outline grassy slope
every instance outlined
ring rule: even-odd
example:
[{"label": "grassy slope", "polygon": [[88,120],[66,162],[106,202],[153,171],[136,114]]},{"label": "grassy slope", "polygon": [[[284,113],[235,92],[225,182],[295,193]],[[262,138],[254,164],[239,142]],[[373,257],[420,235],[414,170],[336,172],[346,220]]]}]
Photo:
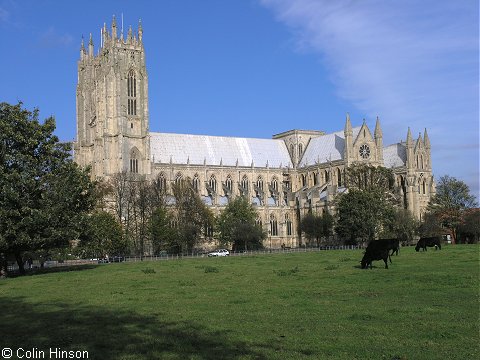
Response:
[{"label": "grassy slope", "polygon": [[52,347],[89,351],[90,358],[103,359],[350,359],[479,359],[479,246],[447,246],[441,251],[415,252],[413,248],[404,248],[388,271],[383,269],[382,262],[374,262],[374,270],[362,270],[358,267],[362,252],[354,250],[174,261],[115,264],[107,264],[85,270],[37,275],[0,281],[1,321],[2,327],[0,341],[1,346],[46,349]]}]

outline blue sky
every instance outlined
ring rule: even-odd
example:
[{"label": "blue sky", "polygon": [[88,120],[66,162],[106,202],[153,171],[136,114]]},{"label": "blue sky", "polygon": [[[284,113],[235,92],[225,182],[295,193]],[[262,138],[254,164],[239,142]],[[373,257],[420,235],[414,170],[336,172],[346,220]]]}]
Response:
[{"label": "blue sky", "polygon": [[343,129],[346,113],[349,112],[354,126],[360,125],[364,118],[373,130],[376,116],[382,121],[385,145],[404,140],[409,126],[415,139],[426,127],[432,144],[434,176],[438,177],[447,174],[465,181],[478,198],[479,184],[479,5],[477,0],[334,1],[310,0],[198,0],[124,1],[0,0],[0,37],[2,48],[0,59],[0,101],[15,102],[22,100],[27,108],[39,107],[42,118],[53,114],[57,121],[57,135],[63,140],[73,140],[75,136],[75,91],[80,41],[92,31],[96,48],[100,41],[100,28],[105,21],[109,27],[114,13],[119,23],[123,12],[125,30],[142,20],[149,78],[150,127],[152,131],[267,138],[274,134],[294,128],[321,130],[331,132]]}]

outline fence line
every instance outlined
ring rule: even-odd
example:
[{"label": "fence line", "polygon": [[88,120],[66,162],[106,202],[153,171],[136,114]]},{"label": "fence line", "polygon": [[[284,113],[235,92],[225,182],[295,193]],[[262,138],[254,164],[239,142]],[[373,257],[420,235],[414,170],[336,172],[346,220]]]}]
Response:
[{"label": "fence line", "polygon": [[[358,245],[344,245],[340,246],[303,247],[296,248],[274,249],[251,250],[235,252],[231,251],[229,256],[250,256],[260,254],[276,254],[297,253],[316,252],[334,250],[352,250],[361,249],[362,247]],[[112,262],[127,262],[150,261],[160,261],[203,258],[208,258],[208,252],[193,252],[189,254],[172,254],[144,256],[122,257],[121,259],[113,257],[111,258]],[[44,261],[44,268],[50,268],[71,266],[99,264],[99,259],[78,259],[76,260],[52,261]],[[8,271],[13,272],[18,271],[18,265],[16,264],[9,264]],[[34,260],[32,269],[36,269],[40,268],[40,264],[38,260]],[[30,270],[27,265],[25,267],[26,272]]]}]

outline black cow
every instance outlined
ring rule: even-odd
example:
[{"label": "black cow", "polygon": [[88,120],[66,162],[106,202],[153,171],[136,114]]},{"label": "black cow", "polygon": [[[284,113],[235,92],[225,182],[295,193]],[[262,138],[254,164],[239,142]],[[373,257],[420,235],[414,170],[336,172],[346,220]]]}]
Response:
[{"label": "black cow", "polygon": [[374,241],[379,241],[385,243],[385,248],[386,246],[389,251],[391,250],[391,254],[389,254],[390,262],[391,263],[392,262],[391,259],[390,255],[393,255],[394,253],[397,255],[399,254],[400,244],[399,240],[397,239],[379,239]]},{"label": "black cow", "polygon": [[385,268],[388,269],[388,260],[390,256],[390,251],[392,248],[392,239],[381,239],[379,240],[374,240],[370,241],[365,251],[365,253],[361,261],[361,265],[362,269],[366,269],[369,265],[372,269],[372,261],[377,260],[383,260],[385,264]]},{"label": "black cow", "polygon": [[435,237],[423,237],[418,241],[416,246],[415,249],[417,252],[421,249],[423,249],[423,251],[427,251],[427,247],[435,247],[436,250],[437,248],[441,251],[441,237],[437,236],[433,236]]}]

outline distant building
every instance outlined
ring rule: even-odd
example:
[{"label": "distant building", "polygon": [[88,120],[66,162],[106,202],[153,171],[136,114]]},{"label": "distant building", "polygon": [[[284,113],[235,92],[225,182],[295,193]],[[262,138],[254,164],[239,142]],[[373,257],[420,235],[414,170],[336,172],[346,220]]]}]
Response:
[{"label": "distant building", "polygon": [[393,169],[397,186],[404,205],[416,218],[420,218],[435,190],[431,164],[431,150],[427,130],[414,141],[409,128],[404,142],[384,146],[379,118],[372,133],[365,123],[354,128],[347,113],[344,129],[330,134],[309,130],[291,130],[266,139],[210,136],[151,132],[149,126],[148,95],[148,80],[143,42],[143,30],[140,22],[135,35],[130,28],[125,39],[119,32],[114,17],[110,33],[104,25],[102,32],[102,41],[98,54],[94,55],[94,46],[91,35],[87,50],[82,42],[78,67],[77,104],[77,139],[74,147],[75,161],[82,166],[91,165],[93,178],[107,178],[124,170],[143,175],[150,179],[159,177],[168,191],[172,183],[188,179],[206,203],[218,212],[235,196],[247,196],[257,207],[259,215],[258,221],[268,232],[273,247],[298,246],[297,224],[302,216],[310,210],[318,213],[335,211],[332,203],[337,194],[346,191],[344,180],[345,168],[354,163],[364,163]]}]

